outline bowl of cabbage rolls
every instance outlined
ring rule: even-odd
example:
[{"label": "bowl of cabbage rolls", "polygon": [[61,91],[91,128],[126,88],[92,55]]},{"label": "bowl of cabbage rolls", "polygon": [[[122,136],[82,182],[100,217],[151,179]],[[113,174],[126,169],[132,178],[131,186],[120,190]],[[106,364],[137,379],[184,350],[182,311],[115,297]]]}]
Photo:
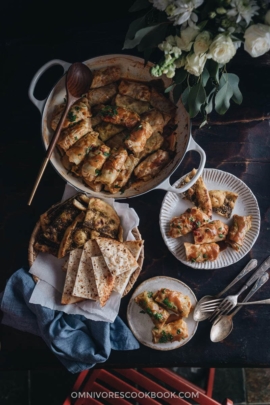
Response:
[{"label": "bowl of cabbage rolls", "polygon": [[[78,190],[100,197],[126,198],[136,196],[157,188],[169,189],[166,181],[178,166],[188,150],[197,150],[202,158],[198,170],[202,172],[205,160],[205,153],[193,140],[190,133],[190,119],[181,101],[176,104],[172,101],[172,92],[165,93],[165,89],[172,83],[168,78],[154,79],[150,73],[151,62],[145,66],[143,59],[127,55],[106,55],[83,62],[93,71],[93,80],[88,92],[81,97],[70,109],[51,159],[52,164],[61,176]],[[60,120],[66,104],[65,77],[63,76],[55,86],[46,100],[38,101],[33,94],[37,80],[44,71],[54,64],[61,64],[66,72],[70,64],[59,60],[49,62],[40,69],[32,80],[29,91],[29,97],[40,110],[42,114],[42,138],[46,149]]]},{"label": "bowl of cabbage rolls", "polygon": [[192,290],[184,283],[180,280],[163,276],[148,279],[137,287],[130,300],[127,311],[127,317],[129,325],[134,335],[141,343],[154,349],[166,351],[175,349],[180,347],[187,343],[194,335],[196,331],[198,323],[193,319],[192,312],[197,300]]},{"label": "bowl of cabbage rolls", "polygon": [[[246,184],[232,174],[215,169],[204,169],[203,173],[191,188],[180,197],[174,193],[168,192],[163,201],[160,214],[160,227],[163,238],[167,246],[177,259],[190,267],[208,270],[226,267],[238,261],[250,251],[258,236],[260,228],[260,213],[256,198]],[[175,183],[176,187],[190,182],[191,178],[195,175],[197,169],[193,169],[189,174],[183,177]]]}]

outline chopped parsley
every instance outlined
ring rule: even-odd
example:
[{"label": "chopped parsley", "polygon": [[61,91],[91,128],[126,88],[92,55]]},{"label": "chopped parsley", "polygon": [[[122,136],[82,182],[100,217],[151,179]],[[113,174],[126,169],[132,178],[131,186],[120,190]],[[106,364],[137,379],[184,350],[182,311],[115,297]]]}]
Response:
[{"label": "chopped parsley", "polygon": [[163,315],[159,313],[155,313],[154,316],[154,318],[158,320],[162,320],[163,319]]},{"label": "chopped parsley", "polygon": [[74,138],[77,142],[78,138],[76,135]]},{"label": "chopped parsley", "polygon": [[135,131],[137,131],[143,128],[142,124],[139,124],[135,129]]},{"label": "chopped parsley", "polygon": [[178,230],[179,229],[181,229],[183,228],[179,225],[177,225]]},{"label": "chopped parsley", "polygon": [[177,329],[177,334],[180,334],[181,333],[181,329]]},{"label": "chopped parsley", "polygon": [[217,229],[221,231],[223,229],[221,227]]},{"label": "chopped parsley", "polygon": [[196,258],[192,258],[191,261],[192,262],[196,262]]},{"label": "chopped parsley", "polygon": [[199,221],[197,221],[196,224],[198,228],[201,226],[201,222]]},{"label": "chopped parsley", "polygon": [[68,114],[68,119],[71,123],[72,122],[76,121],[77,116],[74,114],[73,113],[71,110]]},{"label": "chopped parsley", "polygon": [[203,258],[207,259],[208,257],[208,255],[207,254],[203,254]]},{"label": "chopped parsley", "polygon": [[122,188],[118,185],[114,185],[114,188]]},{"label": "chopped parsley", "polygon": [[223,238],[223,234],[219,234],[219,238]]},{"label": "chopped parsley", "polygon": [[96,175],[100,175],[101,174],[101,170],[100,169],[96,169],[95,172]]},{"label": "chopped parsley", "polygon": [[149,292],[151,291],[147,292],[147,294],[148,298],[152,298],[153,294],[153,292]]},{"label": "chopped parsley", "polygon": [[173,340],[173,336],[169,333],[167,333],[163,330],[161,333],[161,336],[159,340],[159,343],[165,343],[169,341],[172,341]]},{"label": "chopped parsley", "polygon": [[125,191],[126,190],[122,187],[120,190],[120,194],[123,194]]},{"label": "chopped parsley", "polygon": [[167,299],[169,298],[165,298],[162,302],[164,302],[162,303],[168,307],[168,308],[173,309],[177,309],[176,305],[172,303],[172,302]]},{"label": "chopped parsley", "polygon": [[79,106],[75,106],[75,110],[78,111],[80,111],[80,107]]},{"label": "chopped parsley", "polygon": [[110,155],[111,154],[107,152],[103,152],[103,154],[105,157],[109,157]]},{"label": "chopped parsley", "polygon": [[190,217],[189,220],[190,222],[194,222],[194,218],[192,217]]},{"label": "chopped parsley", "polygon": [[92,146],[87,147],[85,150],[86,155],[87,154],[92,150]]},{"label": "chopped parsley", "polygon": [[118,111],[116,106],[108,106],[110,105],[103,107],[100,112],[101,115],[105,117],[113,117],[117,115],[118,115]]}]

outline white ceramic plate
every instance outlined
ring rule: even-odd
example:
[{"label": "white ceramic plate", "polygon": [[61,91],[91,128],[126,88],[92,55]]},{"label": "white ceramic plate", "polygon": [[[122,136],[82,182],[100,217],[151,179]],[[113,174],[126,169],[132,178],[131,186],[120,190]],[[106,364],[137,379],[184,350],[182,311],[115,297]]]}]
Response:
[{"label": "white ceramic plate", "polygon": [[178,291],[189,296],[193,307],[194,308],[197,302],[196,296],[190,288],[184,283],[179,280],[169,277],[161,276],[148,279],[138,286],[131,298],[127,310],[127,319],[131,330],[139,342],[154,349],[165,351],[176,349],[186,344],[194,335],[196,331],[198,323],[193,319],[192,312],[190,313],[188,318],[185,318],[187,325],[189,337],[179,342],[165,343],[158,343],[156,344],[152,342],[152,334],[151,332],[154,325],[150,317],[146,314],[141,313],[142,309],[139,305],[135,303],[134,298],[145,290],[154,292],[162,288],[167,288],[174,291]]},{"label": "white ceramic plate", "polygon": [[[246,184],[230,173],[215,169],[204,169],[202,176],[208,190],[225,190],[234,192],[238,194],[238,198],[235,205],[232,216],[234,214],[242,216],[252,215],[252,227],[247,233],[242,247],[238,252],[229,247],[220,253],[217,259],[211,262],[195,263],[186,261],[186,256],[184,246],[184,242],[194,243],[192,233],[176,239],[167,236],[169,231],[169,223],[172,218],[181,214],[194,205],[189,201],[183,199],[175,193],[167,192],[162,203],[160,214],[160,227],[163,238],[168,248],[175,257],[186,265],[197,269],[210,270],[226,267],[235,263],[247,254],[254,244],[259,234],[260,226],[260,212],[256,198]],[[233,219],[228,219],[213,213],[213,220],[219,219],[226,224],[230,225]],[[180,184],[185,175],[173,185],[176,186]]]}]

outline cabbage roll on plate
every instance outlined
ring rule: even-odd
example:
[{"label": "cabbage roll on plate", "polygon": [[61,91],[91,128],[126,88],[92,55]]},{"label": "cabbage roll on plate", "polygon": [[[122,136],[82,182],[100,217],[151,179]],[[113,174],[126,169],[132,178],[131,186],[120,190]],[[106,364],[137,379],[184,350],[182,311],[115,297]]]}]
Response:
[{"label": "cabbage roll on plate", "polygon": [[166,321],[169,317],[170,316],[169,312],[165,309],[161,307],[152,299],[153,293],[148,291],[144,291],[135,298],[135,302],[150,316],[152,320],[155,325],[160,327],[164,325]]},{"label": "cabbage roll on plate", "polygon": [[161,305],[167,309],[172,311],[178,314],[182,317],[188,317],[189,314],[191,309],[191,302],[189,297],[178,291],[173,291],[167,288],[162,288],[154,293],[153,296],[154,301],[158,302]]},{"label": "cabbage roll on plate", "polygon": [[201,263],[207,261],[213,261],[217,259],[219,254],[220,248],[218,244],[216,243],[209,243],[205,244],[197,245],[190,243],[184,243],[184,245],[186,253],[186,257],[187,261],[190,261],[194,263]]},{"label": "cabbage roll on plate", "polygon": [[203,244],[208,243],[219,242],[225,240],[227,234],[229,229],[228,225],[225,224],[219,220],[214,220],[204,225],[193,231],[194,241],[195,244]]},{"label": "cabbage roll on plate", "polygon": [[226,241],[234,250],[238,251],[242,247],[246,234],[251,228],[252,220],[252,216],[244,216],[234,215],[233,218],[233,222],[229,229],[229,232]]},{"label": "cabbage roll on plate", "polygon": [[169,227],[170,227],[169,232],[169,236],[173,238],[177,238],[187,234],[193,230],[198,228],[202,225],[209,221],[209,217],[197,207],[188,208],[184,213],[177,217],[173,217],[170,222]]},{"label": "cabbage roll on plate", "polygon": [[186,322],[181,318],[179,318],[179,319],[173,322],[164,325],[163,327],[159,328],[156,327],[152,329],[153,344],[154,343],[168,343],[176,341],[180,341],[187,338],[188,336],[188,330]]}]

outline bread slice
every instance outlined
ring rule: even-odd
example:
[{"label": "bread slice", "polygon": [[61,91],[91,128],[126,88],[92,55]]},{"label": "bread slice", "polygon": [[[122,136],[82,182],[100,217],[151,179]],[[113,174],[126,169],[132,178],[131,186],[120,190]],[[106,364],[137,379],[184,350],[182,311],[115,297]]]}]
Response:
[{"label": "bread slice", "polygon": [[92,262],[95,280],[99,297],[100,305],[103,307],[106,303],[110,296],[113,289],[115,278],[111,273],[108,268],[104,259],[101,255],[97,257],[93,257],[91,258]]},{"label": "bread slice", "polygon": [[78,269],[78,267],[82,253],[82,249],[76,249],[70,253],[68,265],[65,282],[63,291],[62,295],[61,304],[71,304],[82,301],[85,298],[79,298],[72,295],[74,285]]},{"label": "bread slice", "polygon": [[84,244],[84,248],[82,253],[76,278],[73,289],[72,295],[78,297],[82,297],[86,299],[98,300],[99,298],[92,262],[91,257],[96,256],[102,255],[97,244],[95,240],[90,240]]},{"label": "bread slice", "polygon": [[96,240],[106,263],[112,275],[116,276],[127,271],[134,270],[139,266],[137,262],[125,244],[112,239],[99,237]]}]

